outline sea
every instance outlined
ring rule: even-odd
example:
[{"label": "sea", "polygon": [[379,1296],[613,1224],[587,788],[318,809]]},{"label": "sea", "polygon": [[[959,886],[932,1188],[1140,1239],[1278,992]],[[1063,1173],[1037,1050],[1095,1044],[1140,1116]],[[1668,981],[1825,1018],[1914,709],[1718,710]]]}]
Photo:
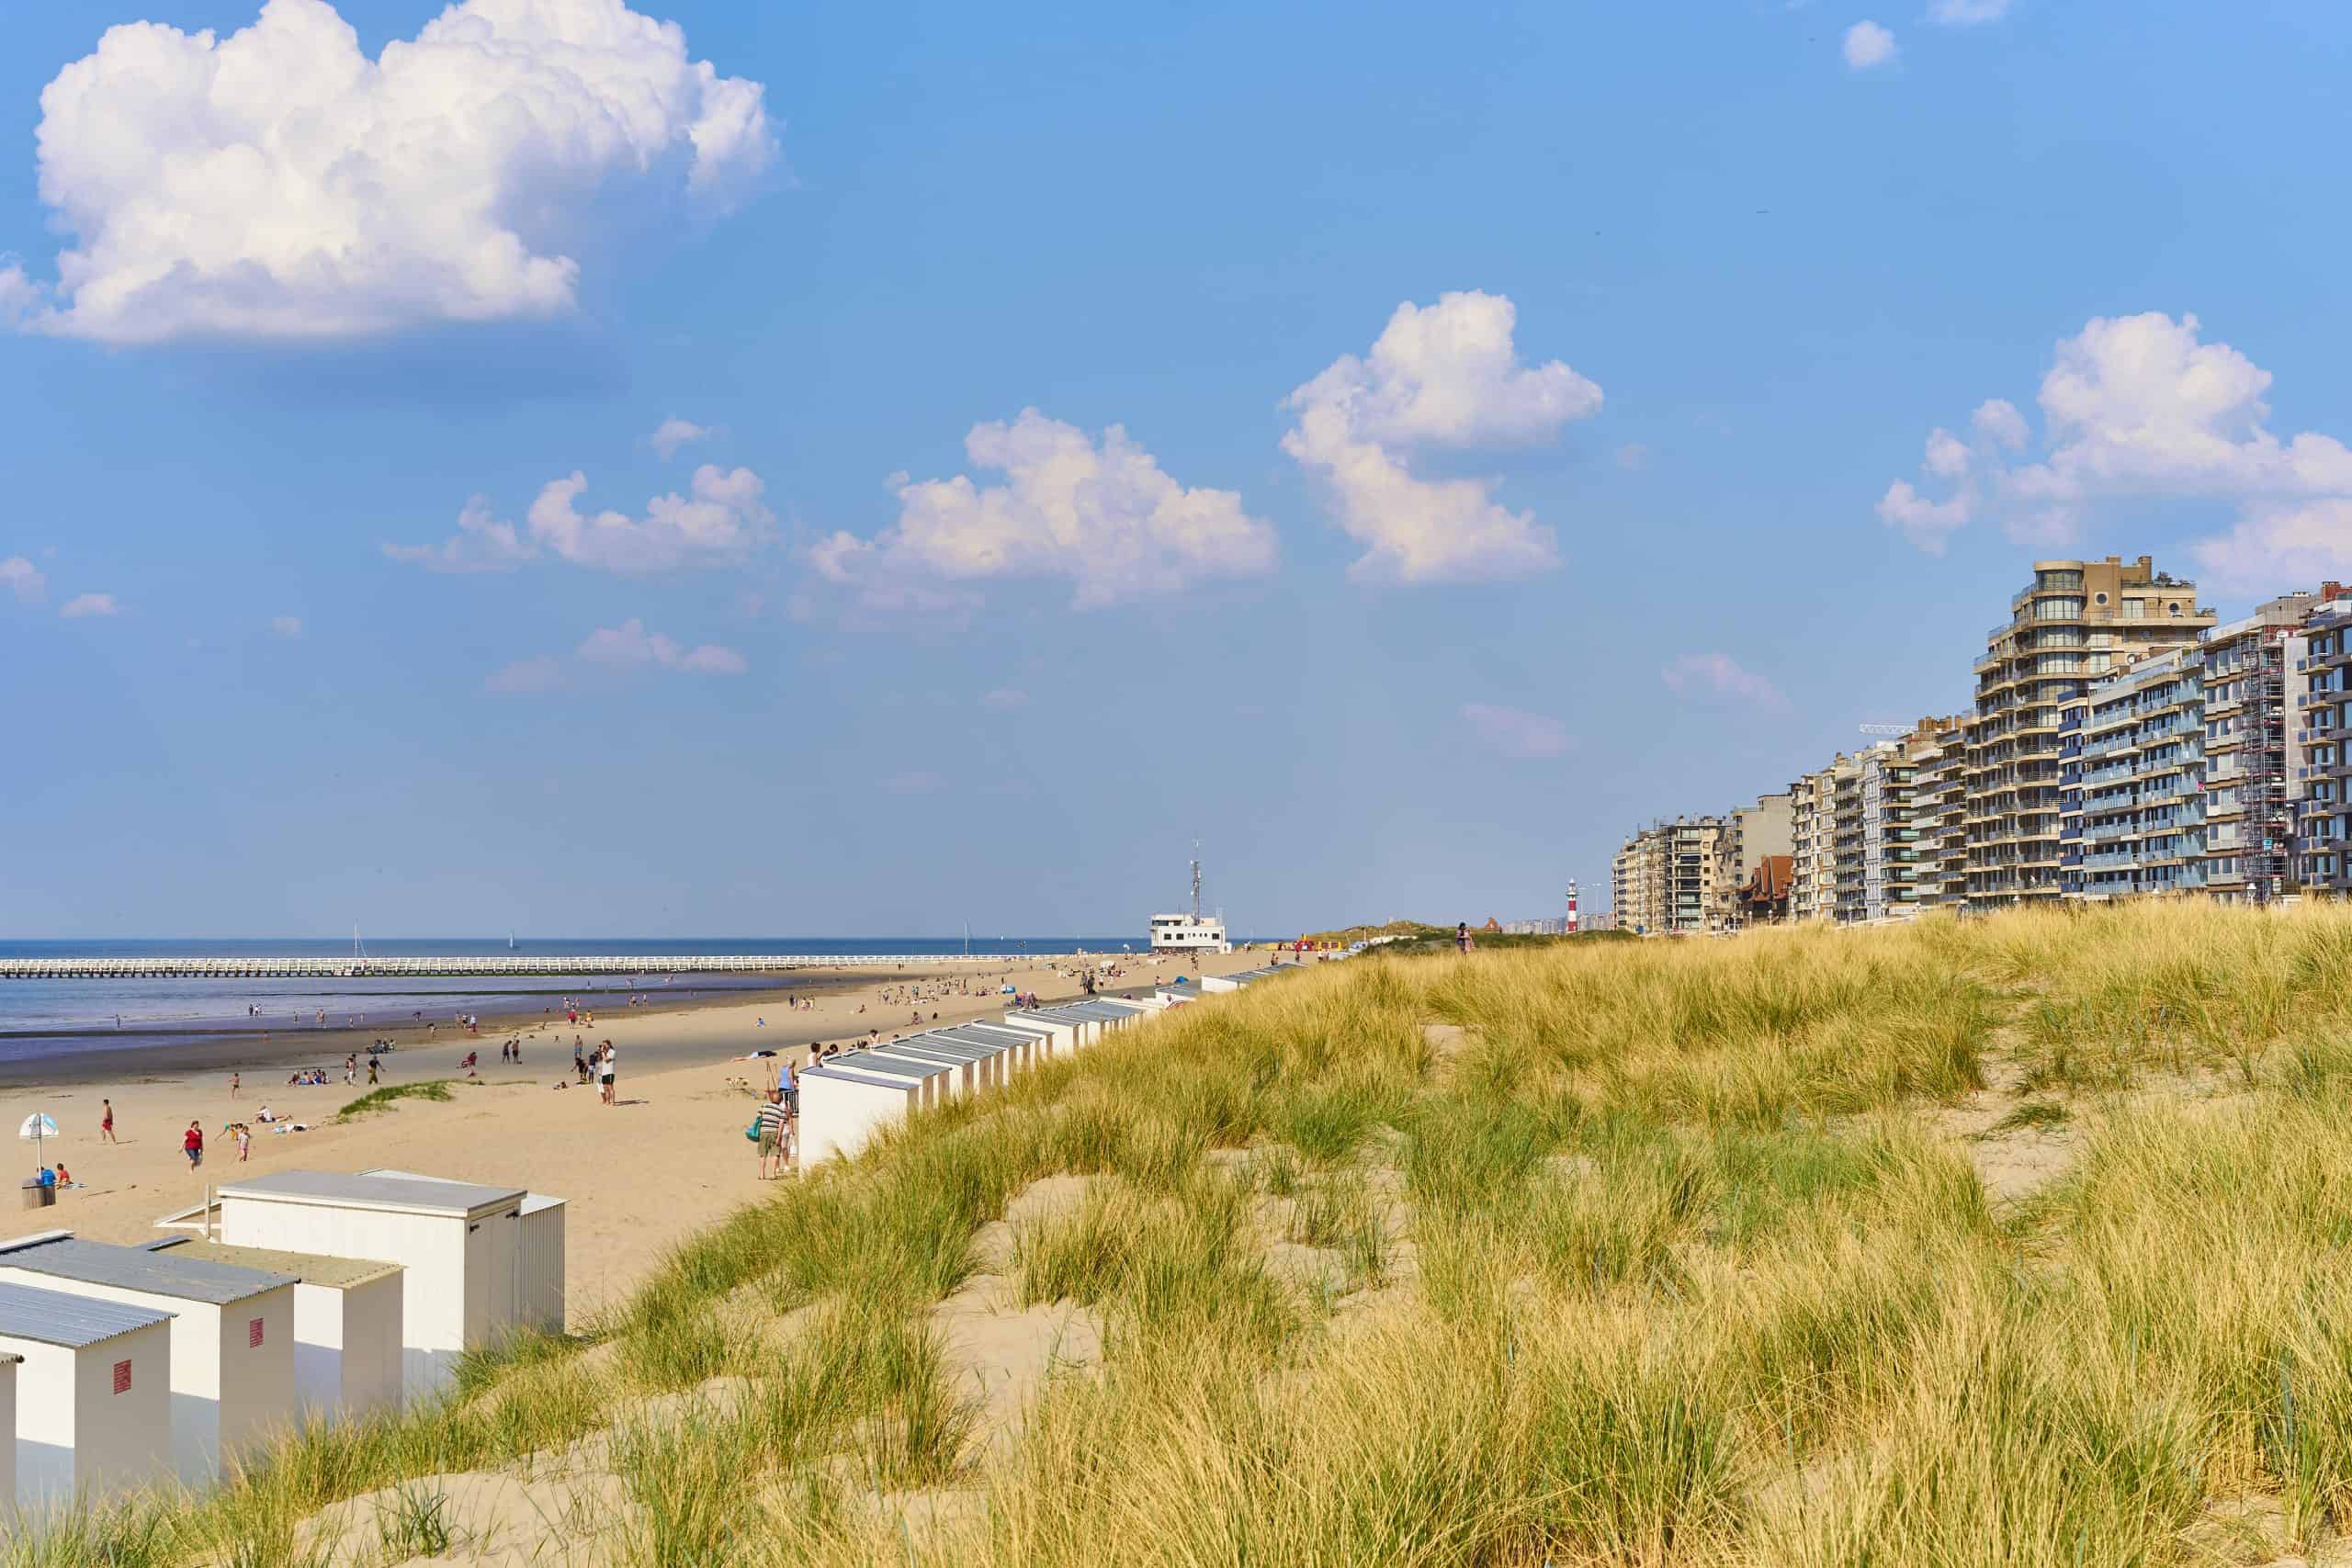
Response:
[{"label": "sea", "polygon": [[[596,998],[638,993],[709,998],[738,990],[789,988],[791,978],[772,974],[668,976],[652,964],[643,976],[537,974],[508,981],[495,977],[53,980],[0,980],[0,1060],[186,1042],[223,1034],[319,1029],[370,1028],[452,1020],[466,1013],[509,1014],[560,1005],[565,997]],[[596,938],[553,941],[465,938],[367,939],[364,951],[370,958],[489,956],[620,956],[674,957],[785,954],[835,957],[919,955],[1019,956],[1083,951],[1117,953],[1143,945],[1132,933],[1125,937],[1069,936],[916,938]],[[0,959],[183,957],[351,957],[352,941],[289,939],[210,940],[143,939],[107,941],[0,941]],[[812,984],[823,981],[822,970],[808,972]]]}]

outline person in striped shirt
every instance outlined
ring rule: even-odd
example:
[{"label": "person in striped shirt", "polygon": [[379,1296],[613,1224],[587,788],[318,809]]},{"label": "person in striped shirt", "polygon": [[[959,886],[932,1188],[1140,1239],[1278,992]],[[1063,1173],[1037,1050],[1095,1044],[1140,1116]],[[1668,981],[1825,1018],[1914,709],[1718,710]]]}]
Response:
[{"label": "person in striped shirt", "polygon": [[786,1145],[787,1136],[786,1117],[781,1090],[771,1090],[759,1108],[756,1118],[761,1179],[781,1175],[787,1156]]}]

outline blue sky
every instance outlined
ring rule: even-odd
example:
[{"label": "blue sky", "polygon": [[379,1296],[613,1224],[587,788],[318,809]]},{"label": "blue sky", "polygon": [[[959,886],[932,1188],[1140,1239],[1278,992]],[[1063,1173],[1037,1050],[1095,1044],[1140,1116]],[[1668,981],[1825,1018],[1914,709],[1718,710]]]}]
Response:
[{"label": "blue sky", "polygon": [[0,930],[13,936],[473,931],[682,934],[1125,931],[1180,895],[1193,838],[1236,925],[1264,933],[1361,918],[1547,914],[1645,817],[1729,807],[1854,744],[1856,725],[1958,708],[1973,656],[2037,554],[2154,553],[2225,610],[2352,566],[2352,383],[2344,376],[2339,92],[2352,26],[2335,6],[1973,0],[1652,6],[768,6],[617,0],[310,4],[238,0],[0,8],[0,686],[8,712]]}]

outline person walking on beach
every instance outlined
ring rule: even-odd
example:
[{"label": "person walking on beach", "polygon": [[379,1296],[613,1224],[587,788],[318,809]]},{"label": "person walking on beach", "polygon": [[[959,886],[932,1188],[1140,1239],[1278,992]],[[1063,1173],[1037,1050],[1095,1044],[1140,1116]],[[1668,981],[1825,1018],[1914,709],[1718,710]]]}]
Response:
[{"label": "person walking on beach", "polygon": [[379,1086],[379,1064],[376,1058],[371,1057],[368,1063],[368,1086],[372,1089]]},{"label": "person walking on beach", "polygon": [[184,1136],[183,1146],[192,1172],[202,1165],[204,1151],[204,1136],[199,1120],[192,1120]]},{"label": "person walking on beach", "polygon": [[102,1099],[102,1116],[101,1126],[102,1141],[108,1143],[119,1143],[114,1131],[115,1119],[110,1099]]},{"label": "person walking on beach", "polygon": [[233,1100],[239,1097],[241,1089],[241,1074],[232,1071],[232,1078],[229,1089],[230,1098]]},{"label": "person walking on beach", "polygon": [[612,1042],[608,1039],[602,1043],[599,1059],[600,1097],[604,1104],[610,1106],[616,1104],[615,1083],[616,1073],[616,1051]]},{"label": "person walking on beach", "polygon": [[249,1161],[251,1141],[251,1131],[248,1125],[241,1122],[234,1125],[233,1130],[240,1162]]}]

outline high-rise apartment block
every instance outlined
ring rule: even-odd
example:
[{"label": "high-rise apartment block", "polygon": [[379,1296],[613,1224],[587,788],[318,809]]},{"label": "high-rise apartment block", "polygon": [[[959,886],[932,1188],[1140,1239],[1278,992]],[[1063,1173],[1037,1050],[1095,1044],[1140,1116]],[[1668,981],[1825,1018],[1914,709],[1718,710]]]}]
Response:
[{"label": "high-rise apartment block", "polygon": [[1705,817],[1655,823],[1626,841],[1612,862],[1612,890],[1619,928],[1642,933],[1703,933],[1724,931],[1730,913],[1727,902],[1718,897],[1716,886],[1720,840],[1726,829],[1722,818]]},{"label": "high-rise apartment block", "polygon": [[2194,891],[2203,888],[2206,819],[2203,650],[2188,646],[2150,656],[2096,682],[2061,705],[2062,890],[2066,896],[2102,899],[2138,894]]},{"label": "high-rise apartment block", "polygon": [[2294,886],[2294,783],[2289,768],[2290,726],[2304,724],[2307,709],[2299,702],[2291,720],[2287,699],[2290,643],[2306,643],[2305,623],[2338,592],[2330,582],[2317,593],[2295,592],[2262,604],[2252,616],[2213,628],[2203,643],[2203,713],[2206,735],[2204,886],[2209,894],[2226,901],[2266,901]]},{"label": "high-rise apartment block", "polygon": [[1989,908],[2056,897],[2062,890],[2059,706],[2091,680],[2115,671],[2141,654],[2195,644],[2216,618],[2197,604],[2194,584],[2154,570],[2150,557],[2036,562],[2032,581],[2013,597],[2008,620],[1989,631],[1986,655],[1976,662],[1976,710],[1967,728],[1965,781],[1969,847],[1967,890],[1971,908]]}]

